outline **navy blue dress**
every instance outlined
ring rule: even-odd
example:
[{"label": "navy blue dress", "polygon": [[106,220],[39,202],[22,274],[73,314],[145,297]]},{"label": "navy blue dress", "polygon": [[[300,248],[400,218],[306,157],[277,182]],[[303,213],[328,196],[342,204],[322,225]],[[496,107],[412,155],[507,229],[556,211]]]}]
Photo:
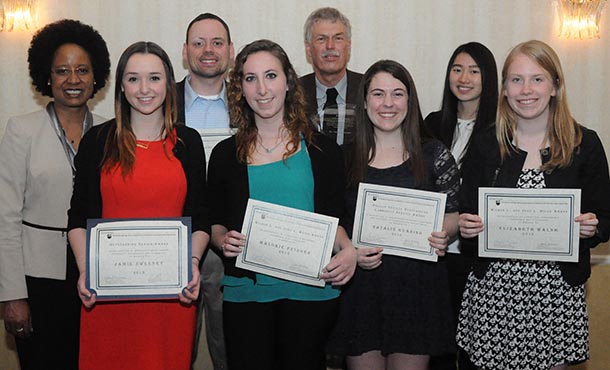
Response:
[{"label": "navy blue dress", "polygon": [[[436,355],[455,351],[455,325],[450,298],[446,266],[441,256],[436,263],[388,255],[384,255],[380,266],[372,270],[364,270],[358,267],[353,278],[341,294],[340,314],[328,344],[328,353],[354,356],[378,349],[385,355],[396,353]],[[438,140],[425,142],[423,149],[427,167],[427,182],[417,189],[447,193],[446,213],[458,212],[457,193],[459,189],[459,174],[453,158],[448,150]],[[408,160],[398,166],[382,169],[368,167],[365,182],[406,188],[415,188],[415,179]],[[342,225],[351,233],[357,195],[355,189],[346,193],[347,208],[351,213]]]}]

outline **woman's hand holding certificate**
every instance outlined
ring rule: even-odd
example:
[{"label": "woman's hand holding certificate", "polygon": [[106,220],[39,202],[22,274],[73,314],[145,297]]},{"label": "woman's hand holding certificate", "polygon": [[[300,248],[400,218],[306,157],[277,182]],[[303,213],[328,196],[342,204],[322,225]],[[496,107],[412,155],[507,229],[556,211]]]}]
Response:
[{"label": "woman's hand holding certificate", "polygon": [[224,256],[228,258],[237,257],[243,250],[243,248],[246,244],[246,236],[239,232],[232,230],[226,232],[223,238],[223,242],[220,246],[222,252]]},{"label": "woman's hand holding certificate", "polygon": [[599,221],[594,213],[588,212],[590,213],[581,214],[574,220],[580,224],[580,238],[589,238],[594,236],[597,232],[597,226]]},{"label": "woman's hand holding certificate", "polygon": [[358,254],[358,266],[363,269],[367,270],[371,270],[377,268],[382,264],[382,257],[383,247],[369,247],[367,248],[358,248],[357,252]]}]

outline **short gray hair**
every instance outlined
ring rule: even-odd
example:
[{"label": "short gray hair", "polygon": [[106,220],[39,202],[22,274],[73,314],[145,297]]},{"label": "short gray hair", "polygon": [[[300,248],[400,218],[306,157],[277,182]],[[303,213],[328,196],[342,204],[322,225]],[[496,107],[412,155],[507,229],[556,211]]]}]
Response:
[{"label": "short gray hair", "polygon": [[315,10],[309,15],[305,23],[304,28],[304,38],[306,42],[311,42],[312,36],[312,28],[315,23],[322,20],[333,22],[333,23],[339,21],[345,26],[347,39],[351,41],[351,25],[349,19],[338,10],[336,8],[328,7],[324,7]]}]

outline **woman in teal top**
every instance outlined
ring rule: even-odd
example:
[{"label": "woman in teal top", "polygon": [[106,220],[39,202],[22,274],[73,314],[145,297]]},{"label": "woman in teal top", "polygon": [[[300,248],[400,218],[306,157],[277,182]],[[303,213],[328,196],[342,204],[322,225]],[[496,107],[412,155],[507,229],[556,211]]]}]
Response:
[{"label": "woman in teal top", "polygon": [[[248,175],[250,198],[306,211],[314,212],[313,192],[314,184],[310,160],[307,151],[303,149],[306,144],[304,139],[300,142],[301,149],[285,161],[281,161],[260,165],[248,165]],[[224,293],[227,301],[236,302],[246,302],[250,301],[267,302],[284,299],[320,301],[339,297],[339,289],[328,284],[324,289],[276,278],[263,274],[256,274],[256,285],[252,279],[246,277],[238,278],[228,275],[224,280]]]},{"label": "woman in teal top", "polygon": [[353,275],[357,258],[356,253],[343,228],[339,227],[335,244],[336,253],[320,276],[328,283],[324,288],[313,287],[243,270],[235,267],[235,257],[240,254],[245,243],[245,236],[240,233],[247,203],[250,198],[308,211],[339,217],[343,214],[343,200],[345,185],[345,176],[341,151],[333,141],[316,132],[306,117],[304,95],[296,73],[283,49],[275,43],[267,40],[259,40],[248,45],[238,54],[229,85],[230,114],[233,126],[238,128],[236,135],[218,144],[212,153],[209,166],[209,185],[212,213],[212,245],[222,250],[225,257],[224,304],[224,322],[229,367],[233,370],[246,369],[325,369],[324,345],[336,318],[339,291],[333,287],[345,284]]}]

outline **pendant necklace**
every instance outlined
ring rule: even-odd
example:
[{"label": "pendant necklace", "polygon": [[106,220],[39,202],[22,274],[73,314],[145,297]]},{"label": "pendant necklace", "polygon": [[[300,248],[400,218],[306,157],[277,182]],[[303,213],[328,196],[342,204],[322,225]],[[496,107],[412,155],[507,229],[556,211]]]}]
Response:
[{"label": "pendant necklace", "polygon": [[260,145],[264,150],[267,154],[270,154],[277,148],[281,145],[283,141],[283,137],[280,137],[280,141],[270,148],[268,148],[262,143],[262,139],[259,134],[259,143]]}]

